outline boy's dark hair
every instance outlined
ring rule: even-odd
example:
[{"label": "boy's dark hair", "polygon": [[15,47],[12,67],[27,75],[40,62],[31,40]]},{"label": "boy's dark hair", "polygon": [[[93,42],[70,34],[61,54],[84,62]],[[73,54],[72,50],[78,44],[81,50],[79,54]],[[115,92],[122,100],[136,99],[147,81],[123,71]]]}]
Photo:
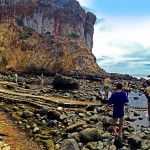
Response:
[{"label": "boy's dark hair", "polygon": [[122,89],[122,84],[121,83],[117,83],[116,88],[118,89]]}]

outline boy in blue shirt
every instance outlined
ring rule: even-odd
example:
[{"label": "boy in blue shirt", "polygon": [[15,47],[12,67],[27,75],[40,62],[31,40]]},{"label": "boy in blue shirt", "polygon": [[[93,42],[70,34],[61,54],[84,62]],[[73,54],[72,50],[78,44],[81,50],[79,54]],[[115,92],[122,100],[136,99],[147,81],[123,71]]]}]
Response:
[{"label": "boy in blue shirt", "polygon": [[107,109],[108,105],[114,104],[112,105],[114,105],[113,108],[113,119],[112,128],[115,135],[116,136],[117,136],[116,123],[118,120],[119,117],[119,137],[122,138],[123,121],[124,119],[124,105],[127,101],[128,103],[128,99],[125,93],[123,92],[122,91],[122,85],[123,84],[119,83],[116,85],[117,91],[113,93],[109,99],[108,99],[106,107]]}]

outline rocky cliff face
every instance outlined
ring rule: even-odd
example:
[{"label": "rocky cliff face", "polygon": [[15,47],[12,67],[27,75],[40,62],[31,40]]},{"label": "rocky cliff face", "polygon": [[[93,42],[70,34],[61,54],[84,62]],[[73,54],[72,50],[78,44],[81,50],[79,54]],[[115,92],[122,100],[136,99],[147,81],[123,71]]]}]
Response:
[{"label": "rocky cliff face", "polygon": [[100,74],[104,74],[105,72],[99,68],[92,53],[93,41],[93,26],[97,18],[90,12],[86,13],[80,6],[76,0],[0,0],[0,57],[1,71],[7,70],[11,70],[23,72],[30,72],[34,70],[44,70],[47,72],[59,72],[65,74],[89,74],[93,75]]},{"label": "rocky cliff face", "polygon": [[3,8],[6,7],[9,9],[11,8],[11,16],[13,16],[17,18],[22,20],[24,25],[32,28],[36,31],[40,33],[44,34],[48,32],[52,35],[56,35],[65,36],[70,33],[75,32],[79,34],[79,38],[88,45],[89,49],[93,47],[93,25],[95,24],[96,18],[93,14],[89,12],[87,13],[81,8],[79,3],[75,0],[12,0],[1,0],[1,5]]}]

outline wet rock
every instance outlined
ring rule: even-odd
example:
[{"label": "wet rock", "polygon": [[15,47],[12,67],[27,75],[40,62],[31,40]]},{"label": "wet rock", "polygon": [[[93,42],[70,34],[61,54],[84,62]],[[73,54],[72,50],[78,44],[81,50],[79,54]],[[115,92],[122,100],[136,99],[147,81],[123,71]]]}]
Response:
[{"label": "wet rock", "polygon": [[137,100],[139,99],[139,97],[135,97],[132,99]]},{"label": "wet rock", "polygon": [[125,120],[128,121],[133,122],[137,119],[136,118],[131,116],[127,116]]},{"label": "wet rock", "polygon": [[134,116],[140,116],[140,112],[139,111],[135,111],[134,114]]}]

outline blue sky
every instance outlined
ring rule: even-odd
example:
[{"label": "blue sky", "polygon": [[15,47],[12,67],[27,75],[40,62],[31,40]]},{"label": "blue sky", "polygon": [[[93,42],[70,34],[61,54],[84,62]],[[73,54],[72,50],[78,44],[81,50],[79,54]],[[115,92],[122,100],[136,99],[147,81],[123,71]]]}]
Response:
[{"label": "blue sky", "polygon": [[97,21],[94,28],[94,35],[93,39],[94,41],[93,52],[97,59],[97,64],[108,72],[113,72],[129,74],[141,74],[150,75],[150,10],[149,8],[150,4],[150,0],[78,0],[81,5],[85,10],[93,12],[97,17]]}]

